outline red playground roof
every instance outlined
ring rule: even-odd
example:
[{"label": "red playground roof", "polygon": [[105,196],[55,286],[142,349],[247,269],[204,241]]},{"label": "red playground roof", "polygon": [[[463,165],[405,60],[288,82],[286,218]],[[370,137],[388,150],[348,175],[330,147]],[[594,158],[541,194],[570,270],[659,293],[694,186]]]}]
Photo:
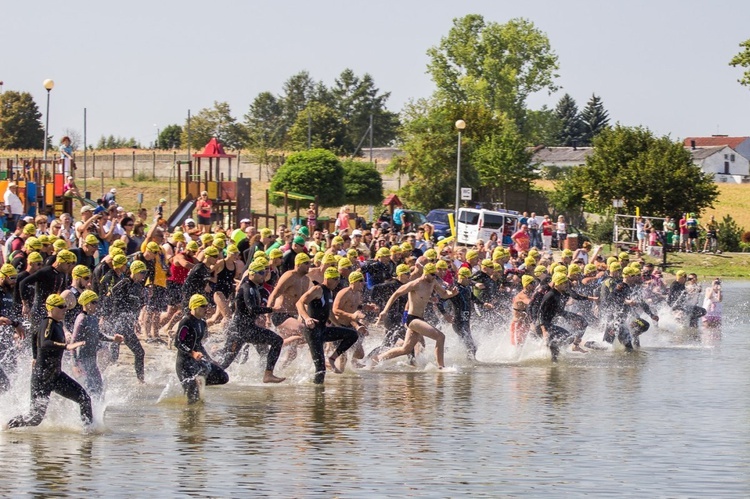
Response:
[{"label": "red playground roof", "polygon": [[200,158],[235,158],[237,155],[226,154],[221,143],[214,137],[210,139],[210,140],[206,145],[203,152],[193,154],[193,157]]}]

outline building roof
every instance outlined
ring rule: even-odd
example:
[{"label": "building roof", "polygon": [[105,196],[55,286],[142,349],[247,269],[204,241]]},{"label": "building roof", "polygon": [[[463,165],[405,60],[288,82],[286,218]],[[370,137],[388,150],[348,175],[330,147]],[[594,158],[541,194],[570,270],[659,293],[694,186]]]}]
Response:
[{"label": "building roof", "polygon": [[532,162],[537,163],[552,163],[565,162],[569,163],[573,162],[581,164],[585,163],[586,157],[593,153],[593,148],[589,147],[544,147],[535,149],[532,158]]},{"label": "building roof", "polygon": [[724,135],[714,135],[710,137],[689,137],[684,139],[683,144],[688,147],[692,146],[692,141],[695,141],[696,147],[706,147],[727,146],[735,148],[750,138],[750,137],[731,137]]},{"label": "building roof", "polygon": [[694,161],[700,161],[705,159],[725,149],[728,146],[722,145],[721,146],[709,147],[697,147],[693,149],[688,146],[686,147],[690,152]]}]

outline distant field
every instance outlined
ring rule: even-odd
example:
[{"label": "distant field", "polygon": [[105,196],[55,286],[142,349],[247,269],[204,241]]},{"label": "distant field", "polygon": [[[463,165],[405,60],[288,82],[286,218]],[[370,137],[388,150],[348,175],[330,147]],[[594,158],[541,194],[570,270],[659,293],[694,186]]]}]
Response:
[{"label": "distant field", "polygon": [[[740,227],[744,227],[745,231],[750,231],[750,184],[723,184],[718,184],[720,195],[713,209],[708,209],[702,213],[701,220],[707,220],[711,215],[715,216],[717,220],[721,220],[727,214],[732,216],[732,217]],[[536,182],[537,187],[546,190],[550,190],[554,188],[554,182],[546,180],[540,180]]]}]

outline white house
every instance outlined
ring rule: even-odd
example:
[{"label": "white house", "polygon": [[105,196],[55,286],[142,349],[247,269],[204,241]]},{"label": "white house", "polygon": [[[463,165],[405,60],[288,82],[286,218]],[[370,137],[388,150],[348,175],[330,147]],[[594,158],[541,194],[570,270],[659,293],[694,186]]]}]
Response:
[{"label": "white house", "polygon": [[717,146],[713,147],[702,147],[688,148],[692,156],[693,162],[700,167],[703,172],[713,174],[716,182],[742,183],[750,181],[750,160],[739,153],[729,146]]},{"label": "white house", "polygon": [[709,137],[689,137],[683,140],[683,145],[686,147],[697,148],[703,148],[725,146],[729,146],[744,157],[750,161],[750,137],[730,137],[726,135],[713,135]]}]

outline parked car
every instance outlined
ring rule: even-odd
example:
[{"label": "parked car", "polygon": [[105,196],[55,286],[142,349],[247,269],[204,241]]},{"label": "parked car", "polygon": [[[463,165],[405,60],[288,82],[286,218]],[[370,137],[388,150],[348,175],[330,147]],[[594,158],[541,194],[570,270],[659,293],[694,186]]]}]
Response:
[{"label": "parked car", "polygon": [[[402,226],[403,224],[402,232],[405,233],[413,231],[428,221],[425,215],[421,212],[416,210],[404,209],[402,216]],[[379,222],[387,222],[392,227],[392,222],[389,210],[384,210],[381,214],[378,219]]]},{"label": "parked car", "polygon": [[426,217],[427,221],[435,227],[434,236],[438,238],[443,237],[447,237],[451,234],[448,215],[454,213],[454,211],[449,209],[434,209],[428,213]]},{"label": "parked car", "polygon": [[507,210],[495,211],[482,209],[464,208],[460,208],[458,217],[457,243],[467,245],[474,245],[479,238],[487,242],[493,233],[497,234],[498,238],[506,248],[512,244],[510,237],[518,228],[518,222],[521,216],[518,212]]}]

